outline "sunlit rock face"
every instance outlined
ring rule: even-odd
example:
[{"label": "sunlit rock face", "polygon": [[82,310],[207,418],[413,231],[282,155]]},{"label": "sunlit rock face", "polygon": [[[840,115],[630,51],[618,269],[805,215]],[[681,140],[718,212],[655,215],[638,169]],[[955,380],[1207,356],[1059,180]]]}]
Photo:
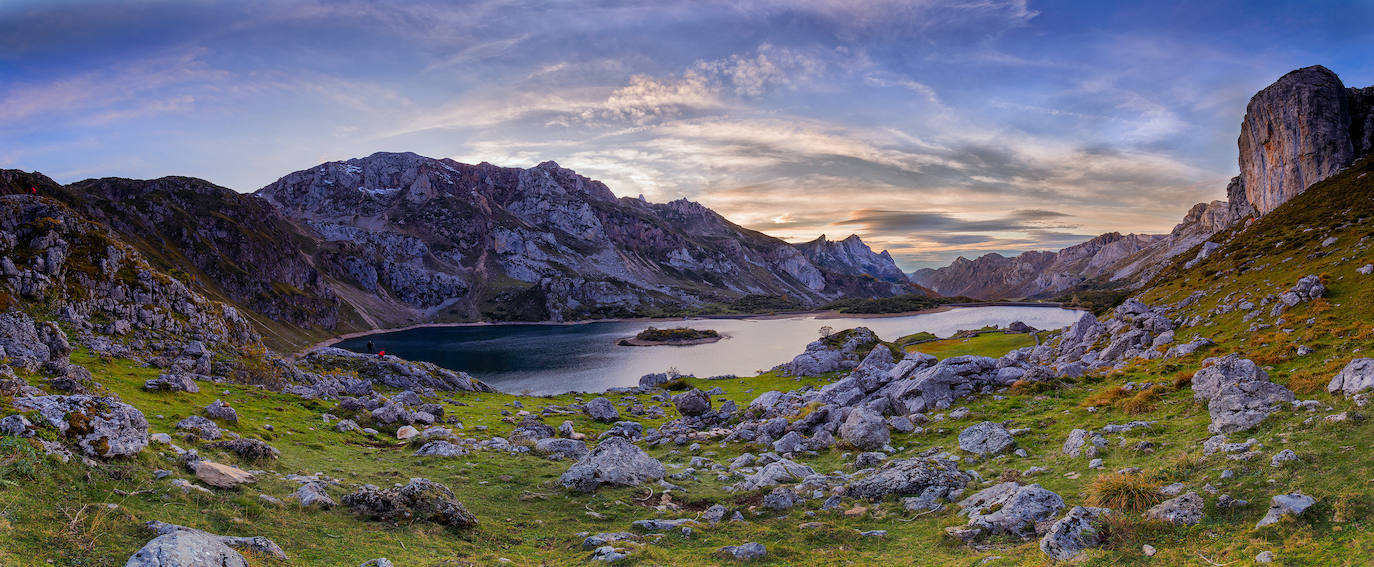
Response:
[{"label": "sunlit rock face", "polygon": [[1322,66],[1313,66],[1290,72],[1254,96],[1249,103],[1238,142],[1241,174],[1249,203],[1261,214],[1267,213],[1305,189],[1337,172],[1371,150],[1374,138],[1374,88],[1346,88],[1336,74]]}]

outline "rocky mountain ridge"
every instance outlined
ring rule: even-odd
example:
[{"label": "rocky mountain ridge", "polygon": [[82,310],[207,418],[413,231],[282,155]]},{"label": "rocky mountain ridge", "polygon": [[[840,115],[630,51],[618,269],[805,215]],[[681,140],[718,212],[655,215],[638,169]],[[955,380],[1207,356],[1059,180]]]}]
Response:
[{"label": "rocky mountain ridge", "polygon": [[153,180],[91,179],[63,186],[40,174],[8,170],[1,193],[38,195],[60,201],[81,215],[108,227],[115,238],[133,245],[158,271],[176,276],[188,289],[235,306],[274,347],[296,346],[351,331],[437,321],[508,320],[565,320],[674,313],[751,296],[777,297],[795,306],[816,306],[840,297],[883,297],[924,291],[905,280],[889,255],[873,253],[856,235],[839,243],[815,242],[796,246],[734,224],[700,204],[684,200],[658,204],[639,199],[617,198],[605,185],[550,162],[526,169],[466,164],[405,154],[379,153],[369,157],[324,164],[288,175],[255,194],[242,194],[193,177],[167,177]]},{"label": "rocky mountain ridge", "polygon": [[985,299],[1018,298],[1044,298],[1094,286],[1138,287],[1144,285],[1177,257],[1201,245],[1198,257],[1203,257],[1218,245],[1212,237],[1250,217],[1266,214],[1315,183],[1337,173],[1374,148],[1374,87],[1346,88],[1337,75],[1320,65],[1292,71],[1256,94],[1248,104],[1238,140],[1239,175],[1232,179],[1225,190],[1228,199],[1196,204],[1168,235],[1121,235],[1112,232],[1057,252],[1032,251],[1010,258],[991,253],[972,261],[961,257],[947,267],[917,270],[910,280],[944,295],[964,295]]}]

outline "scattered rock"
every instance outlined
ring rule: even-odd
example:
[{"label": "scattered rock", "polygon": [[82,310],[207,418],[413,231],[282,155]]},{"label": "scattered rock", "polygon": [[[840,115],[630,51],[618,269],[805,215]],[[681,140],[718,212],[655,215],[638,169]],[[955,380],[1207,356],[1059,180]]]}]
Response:
[{"label": "scattered rock", "polygon": [[607,398],[603,397],[597,397],[588,402],[584,406],[584,411],[589,417],[598,422],[609,423],[616,421],[621,418],[619,412]]},{"label": "scattered rock", "polygon": [[276,543],[264,537],[243,537],[221,536],[198,530],[156,521],[146,523],[147,527],[159,535],[149,542],[129,559],[124,567],[198,567],[202,566],[227,567],[248,567],[248,562],[236,549],[246,550],[285,561],[287,556]]},{"label": "scattered rock", "polygon": [[1076,506],[1071,509],[1067,515],[1053,523],[1040,541],[1040,549],[1053,560],[1058,561],[1070,560],[1077,556],[1085,549],[1100,545],[1105,534],[1100,529],[1101,520],[1111,513],[1110,509]]},{"label": "scattered rock", "polygon": [[196,393],[200,391],[198,386],[195,381],[189,374],[161,374],[156,378],[145,381],[144,386],[144,390],[155,391],[166,391]]},{"label": "scattered rock", "polygon": [[750,542],[737,546],[726,546],[719,549],[717,554],[727,557],[733,558],[740,561],[750,561],[763,559],[766,555],[766,549],[764,545],[754,542]]},{"label": "scattered rock", "polygon": [[1144,517],[1178,525],[1195,525],[1201,521],[1203,515],[1204,501],[1196,492],[1189,492],[1183,495],[1163,502],[1151,508],[1144,513]]},{"label": "scattered rock", "polygon": [[415,452],[415,456],[420,457],[458,457],[468,455],[468,450],[460,446],[444,440],[437,440],[426,443]]},{"label": "scattered rock", "polygon": [[404,521],[428,521],[458,529],[474,526],[478,521],[454,496],[451,490],[442,484],[422,478],[413,478],[407,484],[387,489],[381,489],[372,485],[365,485],[355,492],[344,497],[343,503],[353,511],[369,520],[397,522]]},{"label": "scattered rock", "polygon": [[1256,524],[1256,528],[1262,527],[1277,523],[1285,517],[1301,515],[1307,509],[1316,503],[1315,499],[1309,496],[1297,493],[1272,496],[1270,508],[1269,507],[1265,516]]},{"label": "scattered rock", "polygon": [[[1047,520],[1065,506],[1061,497],[1037,484],[1023,485],[1013,482],[1006,482],[983,490],[958,503],[970,520],[966,529],[954,528],[949,534],[969,542],[971,537],[975,539],[981,535],[1009,535],[1027,539],[1037,534],[1037,525]],[[969,534],[965,529],[975,531]]]},{"label": "scattered rock", "polygon": [[305,482],[295,491],[294,496],[298,503],[303,507],[314,507],[322,509],[328,509],[333,508],[336,504],[334,500],[327,494],[322,483],[314,482]]},{"label": "scattered rock", "polygon": [[254,476],[248,472],[233,466],[207,461],[199,461],[195,467],[195,474],[197,479],[210,486],[223,489],[235,488],[243,484],[255,482]]},{"label": "scattered rock", "polygon": [[143,413],[114,397],[95,397],[83,395],[67,396],[26,396],[13,398],[13,407],[21,411],[37,411],[42,418],[66,437],[73,438],[82,452],[89,456],[105,458],[134,455],[148,445],[148,425]]},{"label": "scattered rock", "polygon": [[238,417],[235,409],[222,400],[216,400],[204,408],[207,415],[212,419],[232,424],[238,424]]},{"label": "scattered rock", "polygon": [[602,484],[621,486],[636,486],[645,482],[662,479],[665,473],[664,466],[628,440],[621,437],[608,437],[564,473],[560,480],[565,487],[580,492],[593,492]]},{"label": "scattered rock", "polygon": [[871,450],[880,449],[888,444],[890,440],[890,434],[886,421],[878,414],[863,408],[854,408],[839,429],[840,438],[857,448],[864,450]]},{"label": "scattered rock", "polygon": [[986,421],[966,428],[959,434],[958,439],[959,446],[962,450],[979,455],[995,455],[1006,451],[1014,445],[1014,439],[1003,425],[995,422]]},{"label": "scattered rock", "polygon": [[1357,358],[1350,361],[1330,382],[1327,388],[1330,393],[1335,394],[1339,393],[1350,395],[1374,388],[1374,358]]}]

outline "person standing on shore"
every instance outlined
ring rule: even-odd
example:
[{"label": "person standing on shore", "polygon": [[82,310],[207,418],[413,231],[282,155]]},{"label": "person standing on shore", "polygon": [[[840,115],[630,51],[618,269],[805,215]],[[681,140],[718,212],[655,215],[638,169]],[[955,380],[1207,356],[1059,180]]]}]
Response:
[{"label": "person standing on shore", "polygon": [[370,354],[374,354],[375,352],[375,348],[373,342],[369,340],[366,345],[368,353]]}]

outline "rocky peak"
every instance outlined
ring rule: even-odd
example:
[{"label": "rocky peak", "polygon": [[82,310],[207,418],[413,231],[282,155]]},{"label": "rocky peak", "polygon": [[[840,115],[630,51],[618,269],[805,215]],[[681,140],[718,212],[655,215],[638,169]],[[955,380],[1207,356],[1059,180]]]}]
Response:
[{"label": "rocky peak", "polygon": [[823,270],[836,272],[856,274],[866,274],[885,281],[906,283],[907,279],[886,250],[876,254],[857,234],[853,234],[840,241],[830,241],[823,235],[812,241],[795,245],[809,260]]},{"label": "rocky peak", "polygon": [[1322,66],[1312,66],[1292,71],[1256,94],[1249,102],[1238,139],[1240,175],[1248,203],[1260,214],[1268,213],[1308,187],[1346,167],[1370,148],[1370,125],[1374,124],[1366,89],[1347,89],[1336,74]]}]

